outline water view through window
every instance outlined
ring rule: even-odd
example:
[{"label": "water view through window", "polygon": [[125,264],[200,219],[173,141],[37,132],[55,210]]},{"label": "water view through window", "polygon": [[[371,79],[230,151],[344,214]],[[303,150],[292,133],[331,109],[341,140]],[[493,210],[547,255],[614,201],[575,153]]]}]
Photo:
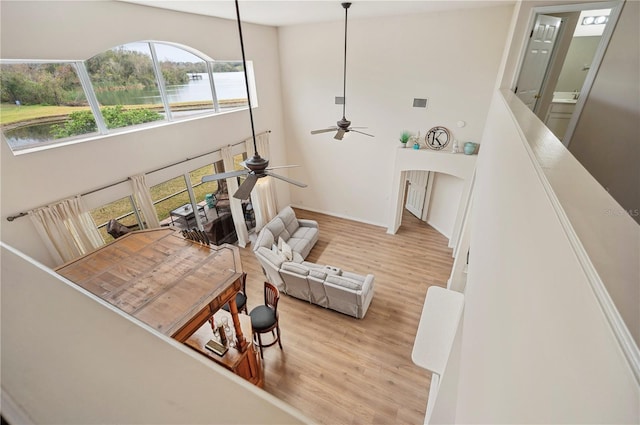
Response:
[{"label": "water view through window", "polygon": [[[85,138],[89,135],[108,134],[112,129],[177,119],[198,114],[209,114],[248,106],[242,62],[221,62],[207,61],[194,54],[173,44],[140,42],[128,44],[111,49],[82,62],[51,64],[3,63],[0,68],[2,83],[2,102],[0,106],[0,123],[6,140],[13,151],[58,143],[63,140]],[[83,89],[78,76],[84,73],[91,84]],[[156,69],[163,75],[157,76]]]}]

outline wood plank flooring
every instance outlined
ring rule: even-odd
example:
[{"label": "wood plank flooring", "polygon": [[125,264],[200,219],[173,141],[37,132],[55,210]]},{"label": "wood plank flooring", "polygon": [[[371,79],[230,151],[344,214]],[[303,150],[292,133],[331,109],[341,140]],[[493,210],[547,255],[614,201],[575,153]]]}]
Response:
[{"label": "wood plank flooring", "polygon": [[[453,263],[452,250],[447,247],[448,239],[405,210],[401,227],[395,236],[387,234],[385,228],[361,223],[304,210],[296,210],[297,217],[318,220],[321,236],[306,261],[331,265],[362,274],[371,273],[375,275],[375,296],[364,319],[357,319],[283,294],[279,306],[283,351],[277,345],[264,349],[265,390],[299,410],[313,421],[324,424],[423,424],[431,374],[412,363],[411,352],[427,289],[431,285],[445,286]],[[263,274],[250,246],[240,250],[244,269],[248,274],[247,287],[249,310],[263,302]]]}]

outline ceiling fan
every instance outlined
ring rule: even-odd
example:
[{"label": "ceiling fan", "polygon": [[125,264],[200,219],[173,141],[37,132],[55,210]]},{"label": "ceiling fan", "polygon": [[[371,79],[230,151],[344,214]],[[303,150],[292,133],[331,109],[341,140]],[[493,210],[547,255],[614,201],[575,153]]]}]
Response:
[{"label": "ceiling fan", "polygon": [[242,55],[243,66],[248,102],[248,106],[250,118],[254,149],[255,153],[253,157],[241,163],[245,169],[215,174],[202,177],[201,182],[206,182],[225,179],[235,177],[246,175],[247,177],[232,197],[242,200],[249,198],[250,194],[258,179],[269,176],[276,178],[301,187],[306,187],[306,184],[288,178],[271,172],[271,170],[278,168],[283,168],[296,167],[296,165],[283,166],[277,167],[269,167],[269,160],[260,156],[258,152],[252,112],[251,97],[250,95],[244,47],[238,0],[235,0],[235,4]]},{"label": "ceiling fan", "polygon": [[347,44],[347,33],[348,9],[351,5],[351,3],[346,2],[341,4],[345,11],[345,32],[344,55],[343,80],[343,117],[337,122],[337,126],[331,127],[325,129],[315,130],[311,131],[311,134],[315,134],[336,131],[334,139],[341,140],[349,132],[354,132],[366,135],[371,137],[375,137],[372,135],[355,129],[367,128],[365,127],[351,127],[351,122],[345,118],[346,102],[346,66]]}]

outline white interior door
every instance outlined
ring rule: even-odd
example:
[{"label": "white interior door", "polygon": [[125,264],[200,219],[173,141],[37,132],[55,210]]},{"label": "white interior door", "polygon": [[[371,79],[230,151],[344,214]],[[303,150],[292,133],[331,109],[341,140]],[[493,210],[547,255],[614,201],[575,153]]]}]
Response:
[{"label": "white interior door", "polygon": [[405,206],[407,210],[420,219],[422,219],[423,211],[425,203],[428,183],[430,173],[427,171],[408,171],[407,176],[408,183],[407,196]]},{"label": "white interior door", "polygon": [[540,96],[541,91],[553,50],[561,24],[561,18],[545,15],[538,15],[533,29],[531,33],[530,38],[515,92],[518,97],[533,111]]}]

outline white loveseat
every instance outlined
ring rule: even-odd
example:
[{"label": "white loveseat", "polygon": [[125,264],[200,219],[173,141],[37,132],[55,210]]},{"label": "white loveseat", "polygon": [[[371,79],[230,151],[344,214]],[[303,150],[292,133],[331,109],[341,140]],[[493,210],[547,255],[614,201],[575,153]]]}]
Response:
[{"label": "white loveseat", "polygon": [[[297,219],[294,212],[290,207],[286,207],[260,231],[253,249],[255,254],[263,269],[265,275],[269,281],[277,286],[280,291],[294,297],[359,318],[364,317],[373,297],[374,289],[374,278],[372,274],[364,275],[343,271],[338,268],[304,261],[318,239],[319,233],[317,221]],[[280,237],[291,249],[291,257],[287,258],[278,245]]]},{"label": "white loveseat", "polygon": [[317,241],[319,236],[318,223],[313,220],[297,219],[292,208],[288,206],[282,210],[266,225],[260,231],[254,245],[253,250],[264,271],[265,275],[269,281],[278,287],[281,291],[285,290],[283,281],[279,273],[280,264],[288,259],[280,253],[273,250],[273,246],[278,244],[280,237],[292,249],[292,261],[302,262],[307,256]]}]

